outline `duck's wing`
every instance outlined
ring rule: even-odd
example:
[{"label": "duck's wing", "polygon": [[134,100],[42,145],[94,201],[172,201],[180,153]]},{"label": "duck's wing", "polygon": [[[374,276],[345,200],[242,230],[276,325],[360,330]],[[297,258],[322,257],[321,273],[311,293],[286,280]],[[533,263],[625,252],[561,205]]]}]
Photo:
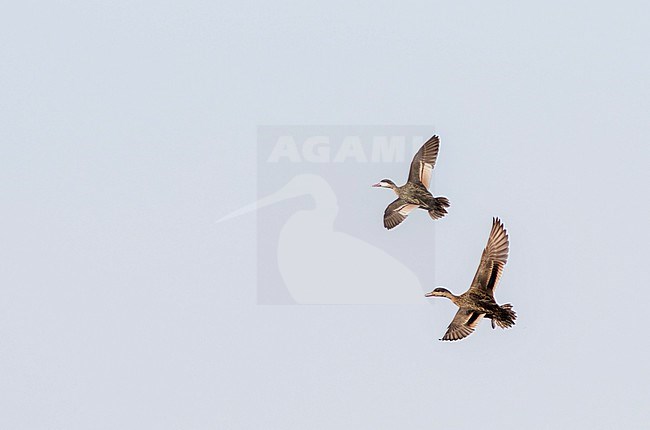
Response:
[{"label": "duck's wing", "polygon": [[408,181],[414,183],[421,182],[428,189],[430,185],[431,173],[435,165],[439,150],[439,136],[433,136],[426,142],[422,146],[415,155],[411,163]]},{"label": "duck's wing", "polygon": [[482,319],[485,314],[480,312],[465,308],[460,308],[457,312],[449,326],[445,334],[441,340],[447,340],[451,341],[463,339],[471,334],[480,320]]},{"label": "duck's wing", "polygon": [[509,249],[509,240],[507,232],[504,227],[502,222],[497,218],[493,218],[493,223],[489,238],[486,247],[483,251],[478,269],[472,282],[471,289],[477,289],[492,294],[501,277],[505,263],[506,265]]},{"label": "duck's wing", "polygon": [[408,215],[412,211],[419,206],[414,204],[410,204],[400,198],[398,198],[390,204],[387,207],[384,213],[384,227],[390,230],[395,227],[401,223]]}]

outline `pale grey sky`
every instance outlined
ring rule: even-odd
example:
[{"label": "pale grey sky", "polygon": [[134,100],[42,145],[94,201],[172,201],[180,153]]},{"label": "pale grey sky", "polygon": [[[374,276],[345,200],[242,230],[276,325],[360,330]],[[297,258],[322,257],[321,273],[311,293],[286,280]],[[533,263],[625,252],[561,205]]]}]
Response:
[{"label": "pale grey sky", "polygon": [[[4,6],[0,15],[3,66],[0,70],[0,193],[3,203],[0,237],[0,429],[471,429],[581,429],[644,428],[650,420],[647,389],[650,379],[647,317],[650,241],[648,187],[650,88],[647,50],[649,5],[644,2],[407,2],[213,2],[22,2]],[[358,212],[340,211],[336,227],[405,258],[426,288],[442,285],[459,294],[469,286],[494,215],[502,218],[511,236],[511,252],[496,299],[513,304],[519,317],[513,330],[491,330],[487,321],[461,343],[438,342],[456,309],[443,298],[412,306],[258,306],[256,217],[252,214],[217,225],[215,220],[257,198],[257,126],[284,125],[431,124],[443,143],[434,175],[434,191],[451,199],[450,215],[434,223],[421,212],[390,233],[380,226],[381,213],[392,197],[368,185],[384,177],[405,180],[405,165],[368,165],[362,174],[342,173],[351,187],[338,201],[360,200]],[[265,208],[256,215],[278,220],[309,201]],[[436,231],[428,247],[408,255],[425,232]]]}]

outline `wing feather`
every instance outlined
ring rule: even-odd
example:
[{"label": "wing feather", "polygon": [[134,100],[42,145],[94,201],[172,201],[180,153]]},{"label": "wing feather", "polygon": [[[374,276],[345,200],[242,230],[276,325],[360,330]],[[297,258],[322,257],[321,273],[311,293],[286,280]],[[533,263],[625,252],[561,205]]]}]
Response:
[{"label": "wing feather", "polygon": [[489,238],[486,247],[483,251],[480,263],[472,283],[471,288],[481,290],[490,294],[493,294],[495,288],[499,281],[508,258],[509,246],[509,238],[507,232],[499,218],[493,218],[493,223]]},{"label": "wing feather", "polygon": [[439,150],[439,137],[435,135],[425,142],[415,155],[411,163],[408,181],[411,182],[421,182],[428,189],[430,185],[431,175],[436,162]]},{"label": "wing feather", "polygon": [[457,312],[449,326],[445,334],[441,340],[446,340],[453,341],[462,339],[470,335],[474,330],[479,321],[483,318],[485,314],[480,312],[465,308],[460,308]]},{"label": "wing feather", "polygon": [[419,206],[414,204],[410,204],[400,198],[398,198],[387,206],[384,215],[384,227],[390,230],[400,224],[409,214],[409,213]]}]

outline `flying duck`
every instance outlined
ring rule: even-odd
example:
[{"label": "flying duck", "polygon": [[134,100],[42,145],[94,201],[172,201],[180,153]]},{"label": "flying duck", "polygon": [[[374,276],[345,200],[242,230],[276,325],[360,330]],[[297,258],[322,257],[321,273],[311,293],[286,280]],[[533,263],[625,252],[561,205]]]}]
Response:
[{"label": "flying duck", "polygon": [[408,180],[403,186],[397,186],[391,179],[383,179],[372,187],[390,188],[397,194],[398,198],[388,205],[384,213],[384,227],[390,230],[400,224],[414,209],[419,208],[427,210],[432,219],[442,218],[447,212],[445,208],[449,207],[449,200],[445,197],[434,197],[429,191],[431,175],[439,152],[439,136],[433,136],[421,147],[412,160]]},{"label": "flying duck", "polygon": [[494,298],[494,290],[498,283],[507,260],[509,249],[509,239],[502,222],[497,218],[493,218],[492,228],[487,244],[482,254],[480,264],[470,287],[467,291],[459,296],[453,294],[445,288],[437,288],[424,296],[429,297],[445,297],[451,300],[459,309],[441,340],[460,340],[471,334],[480,320],[484,317],[491,319],[493,329],[495,324],[502,328],[509,328],[515,324],[516,315],[510,304],[498,305]]}]

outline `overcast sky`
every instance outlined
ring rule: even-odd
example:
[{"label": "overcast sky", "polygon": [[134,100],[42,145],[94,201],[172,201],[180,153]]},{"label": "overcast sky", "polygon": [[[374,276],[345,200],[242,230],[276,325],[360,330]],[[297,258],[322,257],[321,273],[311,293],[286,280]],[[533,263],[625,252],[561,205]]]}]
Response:
[{"label": "overcast sky", "polygon": [[[104,2],[32,1],[3,6],[0,20],[1,49],[0,98],[0,428],[13,429],[557,429],[643,428],[649,421],[650,350],[645,326],[650,293],[649,162],[650,64],[647,2],[516,2],[512,1],[432,2],[302,2],[178,1]],[[258,164],[259,125],[429,125],[442,138],[433,191],[451,199],[449,215],[435,222],[420,211],[389,233],[381,225],[381,214],[393,196],[368,186],[386,176],[402,184],[409,163],[345,164],[328,171],[340,205],[334,229],[390,253],[416,275],[423,291],[441,285],[459,294],[469,286],[495,215],[502,218],[511,238],[510,257],[496,295],[499,303],[512,303],[519,316],[512,330],[492,330],[485,320],[467,340],[451,343],[438,341],[457,309],[446,299],[432,299],[421,305],[300,305],[290,301],[279,276],[267,281],[286,303],[259,303],[258,270],[277,257],[256,251],[273,237],[257,234],[266,219],[273,223],[275,235],[294,212],[313,207],[308,197],[288,200],[219,224],[215,220],[255,200],[285,184],[286,172]],[[364,273],[354,272],[350,282],[364,282]],[[323,270],[336,271],[323,259]]]}]

